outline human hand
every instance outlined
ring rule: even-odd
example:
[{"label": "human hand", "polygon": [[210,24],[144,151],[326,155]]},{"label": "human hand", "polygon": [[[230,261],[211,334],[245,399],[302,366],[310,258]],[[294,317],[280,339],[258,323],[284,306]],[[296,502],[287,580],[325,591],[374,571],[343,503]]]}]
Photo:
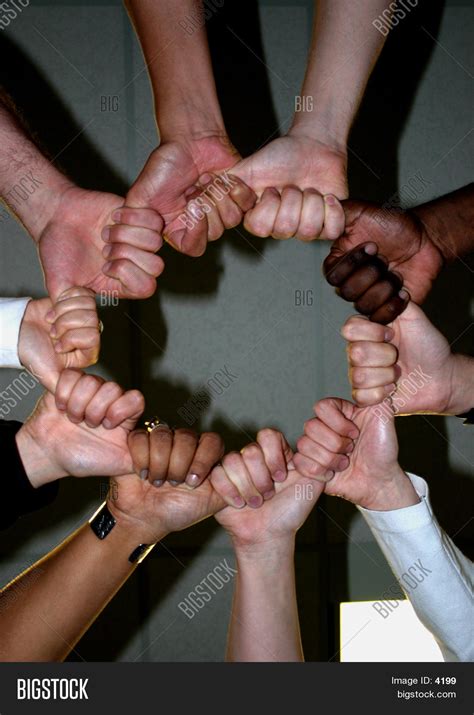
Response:
[{"label": "human hand", "polygon": [[[121,298],[146,298],[152,295],[156,288],[156,277],[161,274],[164,266],[162,259],[154,254],[162,246],[161,231],[163,223],[161,218],[154,210],[137,210],[124,206],[124,199],[113,194],[85,190],[70,184],[62,193],[52,214],[38,238],[39,255],[45,276],[46,287],[53,302],[66,290],[74,286],[86,287],[97,293],[106,292]],[[116,215],[120,223],[112,224]]]},{"label": "human hand", "polygon": [[221,464],[217,465],[212,471],[211,478],[212,485],[229,506],[240,509],[246,505],[256,509],[262,506],[264,500],[272,498],[275,493],[275,482],[283,482],[287,478],[293,453],[282,433],[273,429],[263,429],[258,433],[256,442],[248,445],[239,453],[231,452],[224,456]]},{"label": "human hand", "polygon": [[206,433],[199,436],[189,430],[177,430],[173,432],[165,427],[158,427],[149,432],[138,430],[131,433],[128,441],[134,473],[127,476],[115,478],[109,501],[109,508],[116,518],[131,525],[136,524],[143,530],[143,543],[153,544],[169,532],[180,531],[213,514],[225,505],[206,478],[213,466],[223,454],[224,446],[220,436],[214,433]]},{"label": "human hand", "polygon": [[464,411],[459,392],[466,392],[467,383],[457,377],[458,363],[464,357],[454,355],[446,338],[436,329],[417,305],[410,301],[406,310],[390,326],[384,327],[359,316],[353,316],[348,319],[341,330],[343,336],[349,343],[347,348],[353,399],[359,406],[376,405],[391,395],[390,400],[396,413],[406,414],[421,413],[455,413]]},{"label": "human hand", "polygon": [[322,195],[316,189],[308,188],[303,191],[295,186],[286,186],[280,191],[273,187],[266,188],[256,205],[245,214],[244,225],[247,231],[260,237],[266,237],[271,236],[276,239],[282,239],[295,238],[302,241],[308,242],[318,238],[325,239],[335,239],[344,231],[344,213],[340,202],[332,195]]},{"label": "human hand", "polygon": [[[255,443],[246,446],[241,452],[228,455],[222,461],[222,465],[214,468],[210,480],[214,488],[222,494],[231,505],[220,511],[215,516],[216,520],[227,530],[237,550],[254,551],[271,548],[278,544],[293,541],[296,533],[310,513],[325,485],[301,475],[294,469],[291,459],[292,453],[282,434],[275,430],[267,429],[260,432]],[[260,491],[268,490],[260,500],[261,508],[234,508],[238,504],[232,498],[224,480],[236,479],[234,475],[243,475],[247,482],[258,486]],[[284,482],[272,483],[270,474],[281,459],[288,460],[288,475]]]},{"label": "human hand", "polygon": [[[407,300],[401,301],[394,309],[387,311],[386,305],[400,290],[402,283],[415,302],[422,303],[430,291],[433,283],[443,266],[443,256],[430,237],[426,227],[412,211],[398,212],[390,211],[369,202],[355,201],[343,201],[346,225],[344,234],[332,244],[330,252],[324,263],[324,272],[329,283],[338,287],[341,296],[348,301],[356,301],[356,309],[368,315],[377,322],[390,322],[404,309]],[[389,270],[402,280],[394,280],[393,275],[387,277],[387,264]],[[378,250],[383,258],[374,257]],[[369,250],[363,251],[367,245]]]},{"label": "human hand", "polygon": [[164,424],[155,427],[149,432],[145,430],[135,430],[131,438],[131,446],[133,454],[134,470],[141,479],[146,480],[156,488],[162,487],[167,480],[172,486],[177,486],[185,482],[188,488],[193,489],[201,485],[208,475],[214,465],[224,453],[224,445],[222,439],[217,433],[209,432],[199,435],[192,430],[185,428],[172,430]]},{"label": "human hand", "polygon": [[73,287],[61,294],[55,304],[48,298],[28,301],[20,329],[18,347],[20,361],[41,383],[48,390],[54,393],[60,372],[66,368],[84,368],[96,363],[99,355],[100,343],[99,322],[94,292],[86,288]]},{"label": "human hand", "polygon": [[97,475],[111,476],[131,473],[133,467],[126,439],[144,410],[144,398],[138,390],[125,391],[114,382],[108,382],[97,376],[85,374],[78,370],[64,369],[60,376],[54,397],[49,391],[41,397],[33,412],[17,434],[17,444],[26,471],[34,487],[65,476],[83,477]]},{"label": "human hand", "polygon": [[317,417],[305,423],[304,435],[298,440],[296,453],[293,459],[295,466],[302,475],[324,482],[324,493],[333,496],[339,496],[367,509],[385,511],[416,504],[419,499],[410,481],[398,464],[398,447],[393,414],[381,419],[374,407],[360,408],[347,401],[336,398],[327,398],[316,403],[314,410]]},{"label": "human hand", "polygon": [[239,179],[228,173],[240,158],[226,135],[211,135],[194,138],[186,137],[167,141],[154,150],[127,195],[127,204],[136,207],[152,207],[164,218],[164,234],[167,241],[179,251],[191,256],[200,256],[205,252],[208,241],[216,241],[226,228],[232,228],[240,223],[244,213],[254,205],[256,198],[253,192]]},{"label": "human hand", "polygon": [[[294,235],[302,240],[312,240],[316,238],[337,238],[344,229],[344,218],[337,199],[345,199],[348,194],[346,170],[347,159],[345,152],[290,130],[288,135],[274,140],[258,151],[236,164],[232,172],[255,191],[259,199],[256,209],[246,218],[245,227],[257,236],[272,235],[277,238],[287,238]],[[283,209],[276,222],[276,191],[281,192],[285,189]],[[329,214],[323,228],[324,210]]]}]

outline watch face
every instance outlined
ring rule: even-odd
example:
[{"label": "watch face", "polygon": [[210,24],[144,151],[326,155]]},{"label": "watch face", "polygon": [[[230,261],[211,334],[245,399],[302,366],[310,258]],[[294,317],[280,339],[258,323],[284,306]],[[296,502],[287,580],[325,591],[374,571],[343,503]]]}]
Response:
[{"label": "watch face", "polygon": [[108,535],[115,525],[116,521],[105,504],[96,515],[95,515],[90,522],[90,526],[98,538],[102,540]]}]

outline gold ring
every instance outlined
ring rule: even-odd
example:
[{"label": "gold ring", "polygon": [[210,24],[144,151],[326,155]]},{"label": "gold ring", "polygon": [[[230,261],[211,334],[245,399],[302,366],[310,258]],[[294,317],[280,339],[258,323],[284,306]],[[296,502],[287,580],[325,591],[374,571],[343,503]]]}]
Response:
[{"label": "gold ring", "polygon": [[100,320],[99,319],[99,324],[98,326],[100,334],[102,334],[104,329],[104,325],[102,321]]},{"label": "gold ring", "polygon": [[167,423],[156,416],[151,418],[144,423],[146,428],[147,432],[151,433],[155,429],[162,427],[169,429],[168,423]]}]

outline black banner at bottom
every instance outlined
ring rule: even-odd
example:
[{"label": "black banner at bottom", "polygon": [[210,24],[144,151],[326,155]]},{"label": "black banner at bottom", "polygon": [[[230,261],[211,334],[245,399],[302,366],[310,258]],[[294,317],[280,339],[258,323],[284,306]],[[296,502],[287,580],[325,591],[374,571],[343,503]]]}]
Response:
[{"label": "black banner at bottom", "polygon": [[290,664],[162,663],[98,663],[32,664],[0,663],[0,715],[74,713],[106,712],[121,715],[139,710],[169,710],[180,713],[186,708],[204,710],[206,714],[242,707],[246,713],[253,705],[277,712],[295,712],[304,707],[315,708],[323,714],[353,712],[372,714],[410,713],[460,715],[472,715],[474,711],[474,666],[468,663],[452,664],[428,663],[339,664],[321,663]]}]

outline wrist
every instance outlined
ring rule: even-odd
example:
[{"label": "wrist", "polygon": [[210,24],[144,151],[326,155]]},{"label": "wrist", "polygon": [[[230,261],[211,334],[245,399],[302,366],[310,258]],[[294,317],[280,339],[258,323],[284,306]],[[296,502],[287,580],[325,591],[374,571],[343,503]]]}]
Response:
[{"label": "wrist", "polygon": [[457,258],[456,245],[451,235],[449,222],[444,221],[442,214],[438,212],[435,205],[431,202],[410,209],[410,211],[420,225],[421,235],[421,249],[428,248],[434,251],[439,255],[442,265],[453,261]]},{"label": "wrist", "polygon": [[140,544],[146,544],[151,545],[157,543],[167,536],[169,532],[163,526],[158,523],[148,524],[138,516],[122,509],[117,503],[118,499],[114,495],[114,488],[111,483],[111,490],[106,502],[107,507],[117,523],[113,530],[118,528],[118,532],[123,535],[123,539],[128,538],[135,548]]},{"label": "wrist", "polygon": [[474,358],[460,354],[452,354],[450,359],[451,365],[451,370],[450,391],[448,403],[446,408],[443,412],[450,415],[455,415],[464,413],[474,407]]},{"label": "wrist", "polygon": [[281,537],[271,539],[264,542],[244,542],[235,538],[233,540],[233,545],[238,563],[245,565],[250,565],[255,564],[260,568],[263,564],[272,565],[276,565],[287,559],[293,560],[295,548],[295,533],[291,533]]},{"label": "wrist", "polygon": [[25,187],[26,192],[31,192],[26,199],[13,200],[13,191],[4,197],[8,204],[24,226],[36,244],[47,224],[51,221],[65,191],[74,185],[69,179],[51,165],[43,156],[42,161],[30,170],[24,170],[24,176],[29,176],[29,188]]},{"label": "wrist", "polygon": [[295,114],[292,124],[288,132],[289,136],[310,140],[314,145],[323,144],[346,158],[347,154],[348,127],[337,127],[337,124],[329,118],[325,120],[315,110],[311,111],[304,111]]},{"label": "wrist", "polygon": [[409,478],[397,463],[389,476],[385,473],[376,479],[380,486],[376,492],[367,499],[360,503],[363,508],[373,511],[390,511],[408,507],[419,503],[420,499]]},{"label": "wrist", "polygon": [[34,433],[27,421],[21,428],[16,435],[16,442],[18,451],[26,473],[31,484],[35,488],[39,488],[45,484],[67,476],[67,471],[52,459],[49,451],[42,446],[40,440]]},{"label": "wrist", "polygon": [[[156,110],[156,118],[161,143],[172,141],[193,140],[211,137],[228,137],[222,116],[219,109],[213,111],[205,106],[197,106],[184,99],[182,102],[167,106],[166,110]],[[155,99],[155,105],[158,106]]]}]

